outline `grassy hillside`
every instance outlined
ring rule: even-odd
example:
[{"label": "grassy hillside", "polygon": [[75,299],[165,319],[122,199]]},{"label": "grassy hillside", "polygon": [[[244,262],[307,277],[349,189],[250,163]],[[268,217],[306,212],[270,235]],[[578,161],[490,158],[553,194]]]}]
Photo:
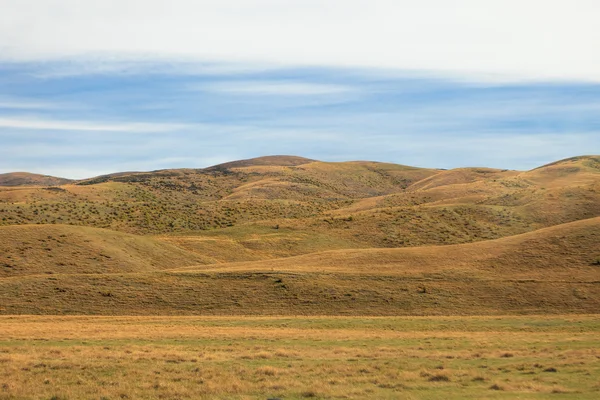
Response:
[{"label": "grassy hillside", "polygon": [[291,314],[406,315],[597,312],[600,306],[600,156],[584,156],[563,160],[526,172],[480,168],[464,168],[446,171],[372,162],[328,163],[288,156],[275,156],[229,163],[200,170],[188,169],[114,174],[54,187],[0,187],[0,313],[135,314]]},{"label": "grassy hillside", "polygon": [[160,240],[197,253],[205,257],[210,257],[214,263],[221,263],[237,261],[263,260],[293,256],[336,249],[348,249],[365,247],[364,243],[351,239],[345,239],[336,235],[325,232],[317,232],[306,229],[295,229],[282,226],[275,229],[275,225],[244,224],[232,227],[205,231],[200,234],[176,234],[157,236],[155,237]]},{"label": "grassy hillside", "polygon": [[60,225],[25,225],[17,226],[0,227],[0,278],[16,277],[26,275],[51,274],[100,274],[122,272],[138,272],[153,271],[206,262],[205,258],[169,244],[160,242],[150,238],[126,234],[103,229]]},{"label": "grassy hillside", "polygon": [[[31,224],[67,224],[97,227],[138,234],[203,236],[207,232],[235,227],[244,232],[264,232],[265,228],[278,226],[297,236],[308,232],[342,241],[352,247],[406,247],[455,244],[501,238],[563,223],[600,216],[600,171],[595,166],[599,157],[588,156],[564,161],[528,172],[506,171],[477,168],[442,171],[371,162],[327,163],[277,157],[237,163],[200,170],[169,170],[146,173],[115,174],[54,188],[0,188],[0,225]],[[286,254],[283,248],[276,256]]]},{"label": "grassy hillside", "polygon": [[[377,315],[419,315],[535,313],[596,313],[600,305],[600,217],[493,241],[451,246],[392,249],[339,250],[268,261],[193,266],[160,271],[166,267],[166,263],[142,272],[97,275],[97,267],[86,273],[62,272],[62,266],[44,266],[53,274],[12,277],[0,280],[0,302],[3,313],[96,314],[149,314],[214,315],[240,314]],[[158,257],[149,255],[156,264]]]},{"label": "grassy hillside", "polygon": [[140,273],[136,274],[27,276],[18,278],[5,278],[0,280],[0,314],[102,315],[393,315],[496,315],[519,314],[574,314],[597,313],[600,306],[600,290],[598,281],[556,281],[525,279],[470,279],[464,275],[453,277],[449,274],[419,278],[377,274],[367,275],[336,273],[280,273],[274,271],[261,273],[230,272],[224,273],[205,272],[187,273]]},{"label": "grassy hillside", "polygon": [[458,245],[387,249],[352,249],[329,251],[282,259],[187,267],[180,271],[251,272],[267,272],[273,270],[292,273],[307,272],[396,275],[414,278],[439,278],[452,279],[462,277],[485,279],[518,279],[579,281],[583,280],[600,282],[600,217],[542,229],[529,233],[493,240]]},{"label": "grassy hillside", "polygon": [[35,174],[24,172],[16,172],[12,173],[0,174],[0,186],[10,186],[8,187],[17,186],[57,186],[67,184],[73,181],[68,179],[55,177],[46,175]]}]

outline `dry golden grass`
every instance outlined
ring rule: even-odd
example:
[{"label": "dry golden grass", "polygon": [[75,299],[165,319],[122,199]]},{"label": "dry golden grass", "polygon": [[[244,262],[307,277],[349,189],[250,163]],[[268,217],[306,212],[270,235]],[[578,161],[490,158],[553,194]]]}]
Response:
[{"label": "dry golden grass", "polygon": [[518,317],[358,318],[236,317],[200,318],[148,317],[0,317],[0,399],[163,398],[196,399],[337,398],[420,399],[441,398],[454,399],[509,398],[532,399],[543,398],[596,399],[600,390],[597,379],[600,369],[600,320],[595,316]]},{"label": "dry golden grass", "polygon": [[[169,170],[146,173],[121,173],[57,187],[0,187],[0,315],[0,375],[0,399],[223,399],[310,398],[445,399],[521,398],[597,399],[600,392],[600,318],[600,156],[570,158],[526,172],[471,168],[443,171],[369,162],[325,163],[296,157],[278,156],[234,162],[202,170]],[[461,317],[457,315],[489,315],[494,317]],[[397,316],[439,316],[403,318]]]},{"label": "dry golden grass", "polygon": [[597,313],[600,308],[600,292],[598,281],[575,280],[571,281],[516,279],[511,276],[499,276],[494,279],[451,273],[433,273],[416,276],[307,272],[293,273],[269,272],[164,272],[129,274],[28,276],[0,279],[0,314],[103,315],[357,315],[471,315]]},{"label": "dry golden grass", "polygon": [[97,274],[154,271],[186,265],[193,265],[208,261],[198,254],[186,251],[178,247],[149,238],[102,229],[62,225],[21,225],[0,227],[0,278],[42,274]]},{"label": "dry golden grass", "polygon": [[264,272],[273,271],[295,273],[315,272],[378,275],[398,275],[408,277],[445,276],[451,274],[457,277],[467,277],[483,279],[526,279],[540,281],[588,282],[594,283],[600,280],[600,269],[595,263],[600,257],[600,218],[592,218],[495,240],[457,245],[388,249],[348,249],[315,253],[282,259],[187,267],[178,269],[182,271],[242,272],[259,271]]},{"label": "dry golden grass", "polygon": [[337,237],[337,235],[311,231],[306,229],[296,229],[285,226],[280,226],[274,230],[275,222],[271,224],[231,227],[194,234],[160,235],[155,238],[161,241],[171,243],[185,249],[210,258],[216,263],[256,260],[263,260],[293,256],[335,249],[346,249],[364,247],[364,243],[344,238]]},{"label": "dry golden grass", "polygon": [[[523,313],[588,313],[600,310],[600,217],[544,229],[534,232],[497,240],[460,245],[397,249],[371,249],[339,250],[281,259],[181,267],[185,262],[194,264],[193,254],[149,239],[90,228],[25,226],[4,228],[5,242],[15,241],[14,251],[25,251],[21,259],[6,258],[14,249],[7,245],[2,257],[15,265],[3,268],[5,278],[0,280],[0,314],[132,314],[226,315],[230,314],[389,315],[457,315]],[[36,244],[36,249],[21,249],[22,234],[29,240],[33,237],[31,229],[44,241]],[[56,259],[71,260],[67,265],[56,265],[45,254],[56,252]],[[79,251],[75,256],[60,246],[48,252],[44,246],[59,245]],[[91,262],[87,257],[97,253],[105,255]],[[61,238],[60,232],[68,232],[69,236]]]},{"label": "dry golden grass", "polygon": [[[51,190],[44,188],[0,188],[0,224],[68,224],[98,227],[138,234],[181,234],[196,235],[208,230],[236,227],[250,231],[267,226],[279,226],[302,232],[315,232],[327,237],[344,240],[350,247],[407,247],[466,243],[509,236],[563,223],[600,216],[600,171],[597,167],[598,157],[590,156],[563,161],[528,172],[504,171],[479,168],[468,168],[444,171],[369,162],[325,163],[291,157],[280,157],[246,160],[203,170],[169,170],[150,173],[126,173],[92,179],[77,185],[67,185]],[[249,251],[250,260],[256,257]]]},{"label": "dry golden grass", "polygon": [[[477,168],[439,171],[370,162],[326,163],[285,157],[250,160],[204,170],[170,170],[151,173],[117,174],[59,188],[5,188],[0,190],[0,214],[6,227],[0,227],[0,313],[133,314],[307,314],[388,315],[546,313],[596,312],[599,308],[600,188],[599,156],[564,160],[529,172],[505,171]],[[123,234],[118,230],[160,234],[152,237]],[[108,226],[111,230],[58,225],[62,223],[92,226]]]}]

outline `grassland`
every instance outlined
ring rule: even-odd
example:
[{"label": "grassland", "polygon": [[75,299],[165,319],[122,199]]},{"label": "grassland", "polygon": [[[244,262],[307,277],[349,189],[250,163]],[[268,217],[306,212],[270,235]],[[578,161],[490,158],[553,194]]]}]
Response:
[{"label": "grassland", "polygon": [[572,316],[498,317],[357,318],[337,317],[216,317],[212,318],[170,317],[0,317],[0,399],[268,399],[338,398],[359,399],[491,399],[508,398],[531,399],[597,399],[600,394],[600,319],[596,316]]},{"label": "grassland", "polygon": [[120,173],[57,186],[0,187],[0,314],[199,315],[472,315],[594,313],[600,308],[600,156],[585,156],[564,160],[525,172],[480,168],[464,168],[446,171],[370,162],[327,163],[295,157],[270,157],[234,162],[200,170],[170,170],[141,173]]},{"label": "grassland", "polygon": [[114,174],[76,182],[18,172],[0,177],[0,399],[300,399],[304,398],[451,399],[597,399],[600,395],[600,156],[584,156],[563,160],[526,172],[480,168],[463,168],[447,171],[371,162],[326,163],[297,157],[269,157],[238,161],[200,170],[187,169]]},{"label": "grassland", "polygon": [[[319,252],[293,257],[224,263],[160,241],[93,228],[62,226],[17,226],[0,229],[0,236],[6,244],[0,262],[4,279],[0,279],[0,313],[11,314],[188,315],[441,315],[596,313],[600,306],[600,266],[596,260],[600,244],[600,218],[592,218],[501,239],[458,245],[387,249],[360,249]],[[23,247],[23,237],[29,238],[30,247]]]},{"label": "grassland", "polygon": [[101,274],[123,272],[145,272],[210,262],[197,254],[151,238],[127,234],[104,229],[63,225],[15,225],[0,228],[0,277],[13,277],[44,274]]},{"label": "grassland", "polygon": [[558,224],[600,216],[600,158],[591,156],[571,159],[535,170],[525,172],[472,168],[445,171],[369,162],[327,163],[308,160],[299,165],[288,165],[302,161],[281,159],[234,163],[202,170],[169,170],[150,173],[117,174],[55,187],[0,187],[0,225],[41,224],[64,224],[104,228],[133,234],[195,236],[209,231],[235,227],[248,234],[275,226],[302,233],[308,232],[346,241],[349,247],[408,247],[465,243],[500,238]]}]

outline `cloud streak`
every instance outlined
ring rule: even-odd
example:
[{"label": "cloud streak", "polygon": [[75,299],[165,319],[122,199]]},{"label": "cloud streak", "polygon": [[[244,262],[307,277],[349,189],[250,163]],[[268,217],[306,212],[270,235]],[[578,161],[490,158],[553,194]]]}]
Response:
[{"label": "cloud streak", "polygon": [[41,130],[64,131],[114,132],[143,133],[170,132],[190,127],[189,125],[183,124],[153,123],[134,122],[122,123],[108,123],[97,121],[54,120],[31,117],[0,117],[0,128]]},{"label": "cloud streak", "polygon": [[349,86],[330,84],[324,84],[305,82],[283,81],[226,81],[207,84],[203,86],[197,86],[196,89],[216,93],[232,95],[278,96],[316,96],[345,94],[355,92],[353,88]]},{"label": "cloud streak", "polygon": [[305,66],[356,67],[449,73],[486,80],[499,76],[512,79],[600,81],[600,32],[597,28],[597,16],[600,12],[600,3],[593,0],[422,0],[417,2],[410,0],[333,0],[325,2],[313,0],[290,0],[283,3],[271,0],[105,0],[101,2],[90,0],[4,0],[0,17],[0,58],[4,61],[35,61],[83,59],[102,59],[107,69],[113,60],[117,65],[122,60],[144,60],[232,63],[270,64],[276,66]]},{"label": "cloud streak", "polygon": [[59,107],[55,104],[32,100],[17,98],[12,98],[0,97],[0,110],[5,109],[28,110],[53,109]]}]

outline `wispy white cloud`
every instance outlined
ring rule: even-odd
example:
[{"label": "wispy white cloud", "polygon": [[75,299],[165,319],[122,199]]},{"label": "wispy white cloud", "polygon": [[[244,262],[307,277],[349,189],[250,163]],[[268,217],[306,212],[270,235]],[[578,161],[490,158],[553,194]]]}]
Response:
[{"label": "wispy white cloud", "polygon": [[32,117],[0,117],[0,128],[22,129],[45,130],[80,131],[105,132],[151,133],[162,132],[168,132],[188,128],[191,126],[187,124],[157,123],[134,122],[116,123],[109,123],[98,121],[55,120]]},{"label": "wispy white cloud", "polygon": [[18,98],[0,97],[0,109],[16,109],[20,110],[47,109],[54,109],[58,107],[57,105],[52,103],[46,102],[27,99]]},{"label": "wispy white cloud", "polygon": [[348,94],[358,91],[354,88],[346,85],[329,84],[305,82],[291,81],[265,81],[237,81],[217,82],[200,85],[193,85],[193,89],[217,93],[238,95],[279,96],[310,96],[329,95]]},{"label": "wispy white cloud", "polygon": [[219,62],[381,68],[453,73],[485,79],[503,76],[531,79],[600,80],[600,31],[597,27],[600,3],[595,0],[393,0],[331,0],[326,2],[315,0],[289,0],[284,2],[271,0],[51,0],[3,0],[0,18],[0,59],[22,61],[95,57],[110,60],[145,58],[168,60],[214,60]]},{"label": "wispy white cloud", "polygon": [[[25,170],[80,178],[110,172],[182,167],[196,168],[231,160],[271,154],[293,154],[324,160],[368,159],[429,167],[453,167],[479,165],[524,169],[573,155],[600,152],[600,85],[593,83],[547,83],[475,84],[422,73],[390,75],[374,73],[370,70],[338,68],[288,68],[248,71],[235,68],[218,76],[211,75],[196,61],[170,63],[169,58],[122,61],[118,56],[79,72],[77,66],[89,62],[80,54],[76,61],[9,65],[2,63],[0,53],[0,171]],[[61,79],[31,79],[31,73],[37,76]],[[215,72],[219,73],[219,64],[208,64]]]},{"label": "wispy white cloud", "polygon": [[123,76],[144,74],[145,75],[189,75],[216,76],[255,73],[276,70],[282,67],[273,63],[247,62],[204,60],[199,60],[192,57],[166,56],[155,54],[91,54],[77,55],[67,58],[61,58],[52,62],[44,64],[42,68],[31,71],[33,77],[43,79],[50,79],[74,77],[93,75],[119,75]]}]

